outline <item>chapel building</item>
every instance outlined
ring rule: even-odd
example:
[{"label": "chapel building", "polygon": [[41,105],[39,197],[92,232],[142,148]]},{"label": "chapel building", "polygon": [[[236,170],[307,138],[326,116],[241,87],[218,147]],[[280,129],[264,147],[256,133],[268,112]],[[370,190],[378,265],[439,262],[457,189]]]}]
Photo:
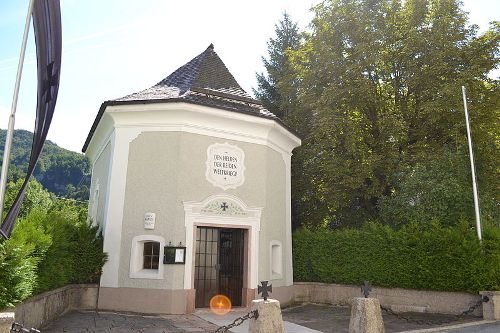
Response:
[{"label": "chapel building", "polygon": [[109,256],[101,275],[98,308],[107,310],[176,314],[191,313],[197,308],[208,307],[211,298],[218,293],[227,296],[234,306],[248,306],[257,296],[257,284],[267,279],[273,286],[272,297],[286,303],[293,299],[290,162],[293,149],[300,145],[300,139],[275,116],[243,90],[211,46],[151,88],[102,104],[82,150],[91,159],[92,175],[88,217],[100,227],[104,236],[104,250]]}]

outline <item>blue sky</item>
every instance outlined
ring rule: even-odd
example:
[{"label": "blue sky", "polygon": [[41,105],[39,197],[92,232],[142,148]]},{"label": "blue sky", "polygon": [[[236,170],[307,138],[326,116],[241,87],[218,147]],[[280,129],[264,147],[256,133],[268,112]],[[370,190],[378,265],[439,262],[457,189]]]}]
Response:
[{"label": "blue sky", "polygon": [[[227,0],[185,0],[181,1],[161,0],[61,0],[63,39],[63,55],[59,96],[53,121],[48,138],[64,148],[80,151],[92,123],[102,102],[150,87],[205,49],[210,43],[214,43],[216,51],[245,90],[251,93],[251,88],[256,86],[255,73],[263,70],[261,56],[266,55],[266,42],[274,33],[274,26],[285,10],[305,28],[312,16],[308,9],[319,0],[255,0],[249,1]],[[0,128],[5,128],[10,110],[22,35],[29,0],[0,0]],[[33,130],[36,101],[36,61],[33,34],[31,29],[28,44],[16,118],[16,129]],[[478,24],[483,31],[491,20],[500,20],[500,0],[467,0],[463,2],[473,24]]]}]

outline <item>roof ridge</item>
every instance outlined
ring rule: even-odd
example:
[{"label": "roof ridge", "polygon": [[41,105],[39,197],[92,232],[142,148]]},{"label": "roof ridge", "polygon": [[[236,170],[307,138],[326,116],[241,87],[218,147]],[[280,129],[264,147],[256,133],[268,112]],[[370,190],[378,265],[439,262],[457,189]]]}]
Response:
[{"label": "roof ridge", "polygon": [[205,50],[177,69],[155,85],[147,89],[116,99],[116,101],[137,101],[175,99],[179,98],[188,100],[191,93],[198,95],[202,90],[208,99],[219,99],[224,95],[224,100],[238,103],[244,102],[254,106],[256,113],[263,109],[262,105],[257,101],[241,87],[214,49],[212,42]]},{"label": "roof ridge", "polygon": [[214,45],[210,44],[205,50],[152,87],[128,95],[114,100],[103,102],[87,138],[82,151],[85,151],[107,107],[115,105],[161,103],[190,103],[229,111],[242,113],[274,120],[279,122],[283,127],[288,128],[273,113],[263,107],[261,103],[246,92],[238,83],[222,60],[214,50]]},{"label": "roof ridge", "polygon": [[191,88],[196,88],[207,89],[224,92],[236,96],[251,98],[251,96],[241,87],[220,57],[214,49],[214,45],[210,44],[208,48],[205,50],[203,60],[200,62],[198,70],[196,74],[196,78],[192,83]]},{"label": "roof ridge", "polygon": [[[208,48],[201,53],[196,56],[187,63],[177,69],[165,78],[159,82],[153,87],[159,86],[176,87],[180,89],[180,94],[183,95],[187,92],[195,81],[199,74],[200,65],[203,61],[206,56],[209,49],[213,49],[213,43]],[[190,74],[192,75],[185,75]]]}]

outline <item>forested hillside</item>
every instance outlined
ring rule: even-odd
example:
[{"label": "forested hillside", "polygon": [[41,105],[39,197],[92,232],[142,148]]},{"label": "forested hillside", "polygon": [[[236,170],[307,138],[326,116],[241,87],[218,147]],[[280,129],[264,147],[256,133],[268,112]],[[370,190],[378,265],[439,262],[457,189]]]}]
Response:
[{"label": "forested hillside", "polygon": [[[38,162],[34,175],[37,180],[49,191],[59,196],[81,200],[88,200],[90,178],[90,165],[88,160],[84,155],[61,148],[51,141],[46,141],[44,148]],[[23,130],[16,130],[14,136],[11,157],[11,163],[9,171],[9,178],[15,181],[25,176],[30,156],[33,133]],[[0,161],[3,161],[3,154],[5,142],[6,130],[0,130]]]}]

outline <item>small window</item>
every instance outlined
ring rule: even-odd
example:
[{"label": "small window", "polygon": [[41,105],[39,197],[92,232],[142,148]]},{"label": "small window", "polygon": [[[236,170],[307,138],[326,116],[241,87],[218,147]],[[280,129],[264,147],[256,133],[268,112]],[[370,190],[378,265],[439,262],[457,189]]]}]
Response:
[{"label": "small window", "polygon": [[282,277],[282,253],[281,242],[274,240],[272,242],[271,240],[270,255],[270,259],[271,279],[281,279]]},{"label": "small window", "polygon": [[163,258],[165,241],[163,237],[156,235],[137,235],[132,239],[131,246],[131,250],[129,274],[129,278],[150,279],[163,279],[164,265],[160,263],[160,258]]},{"label": "small window", "polygon": [[99,180],[97,180],[96,183],[97,184],[94,189],[93,194],[91,205],[91,210],[90,215],[91,221],[94,225],[98,224],[98,220],[97,222],[98,216],[99,196],[100,189],[99,188]]},{"label": "small window", "polygon": [[143,261],[143,268],[146,269],[155,269],[157,270],[159,266],[160,248],[160,243],[158,242],[144,242]]}]

